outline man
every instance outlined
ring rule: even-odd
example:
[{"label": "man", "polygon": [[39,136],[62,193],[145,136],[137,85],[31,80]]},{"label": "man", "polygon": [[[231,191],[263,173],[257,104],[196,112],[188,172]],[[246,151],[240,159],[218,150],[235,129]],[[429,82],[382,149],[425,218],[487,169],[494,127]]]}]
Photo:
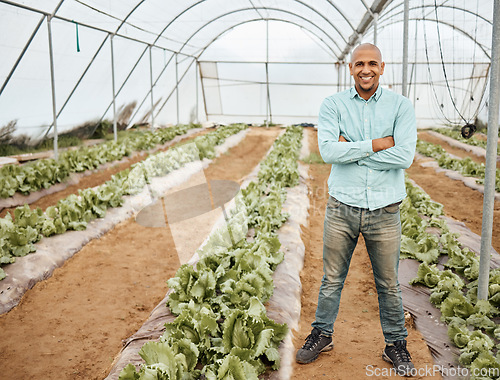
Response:
[{"label": "man", "polygon": [[312,324],[313,329],[302,348],[296,353],[296,361],[303,364],[313,362],[320,353],[333,349],[332,335],[334,323],[338,313],[341,293],[359,233],[363,235],[371,262],[378,296],[380,320],[386,344],[382,358],[391,363],[400,375],[410,375],[414,367],[406,347],[407,334],[398,277],[401,231],[399,205],[406,196],[403,171],[412,164],[417,139],[415,115],[411,102],[406,98],[381,87],[378,82],[386,67],[379,50],[375,45],[365,43],[359,46],[353,51],[349,68],[355,83],[354,87],[326,98],[321,106],[318,125],[318,140],[321,156],[326,163],[332,164],[331,172],[328,180],[329,198],[326,209],[323,240],[323,254],[324,274],[320,288],[315,320]]}]

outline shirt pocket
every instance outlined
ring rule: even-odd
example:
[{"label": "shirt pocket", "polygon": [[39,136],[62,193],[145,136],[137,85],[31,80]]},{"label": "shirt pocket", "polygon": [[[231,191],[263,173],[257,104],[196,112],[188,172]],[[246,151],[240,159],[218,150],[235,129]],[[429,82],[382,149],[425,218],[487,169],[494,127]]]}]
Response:
[{"label": "shirt pocket", "polygon": [[394,135],[394,120],[390,114],[384,117],[381,115],[376,117],[375,116],[375,121],[373,125],[372,132],[372,139],[385,137]]}]

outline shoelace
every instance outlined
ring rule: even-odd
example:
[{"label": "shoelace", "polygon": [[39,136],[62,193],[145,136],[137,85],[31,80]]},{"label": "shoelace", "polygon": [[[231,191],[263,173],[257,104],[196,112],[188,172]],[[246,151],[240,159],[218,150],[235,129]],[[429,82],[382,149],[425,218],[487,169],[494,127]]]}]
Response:
[{"label": "shoelace", "polygon": [[318,344],[320,337],[320,335],[318,334],[311,333],[306,339],[306,343],[305,343],[303,348],[307,350],[311,350],[313,348]]},{"label": "shoelace", "polygon": [[410,354],[404,345],[394,345],[394,349],[397,359],[403,362],[410,362],[411,360],[411,356]]}]

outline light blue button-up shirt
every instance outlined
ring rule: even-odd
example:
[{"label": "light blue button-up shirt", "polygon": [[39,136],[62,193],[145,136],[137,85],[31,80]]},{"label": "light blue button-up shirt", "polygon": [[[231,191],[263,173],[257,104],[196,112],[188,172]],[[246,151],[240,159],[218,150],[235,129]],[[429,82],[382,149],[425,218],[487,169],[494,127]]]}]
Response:
[{"label": "light blue button-up shirt", "polygon": [[[354,87],[326,98],[321,105],[318,123],[318,142],[321,155],[324,161],[332,165],[328,183],[329,194],[341,202],[352,206],[374,210],[402,200],[406,197],[404,178],[404,170],[412,164],[415,152],[417,136],[415,114],[410,99],[379,86],[368,101],[361,98]],[[371,140],[392,135],[395,143],[394,147],[374,153]],[[349,142],[338,142],[340,134]]]}]

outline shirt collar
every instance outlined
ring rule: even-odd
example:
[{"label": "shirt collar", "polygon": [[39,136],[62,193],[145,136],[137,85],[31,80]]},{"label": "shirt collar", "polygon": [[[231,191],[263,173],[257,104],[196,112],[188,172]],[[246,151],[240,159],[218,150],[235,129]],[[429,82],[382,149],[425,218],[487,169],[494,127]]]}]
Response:
[{"label": "shirt collar", "polygon": [[[370,99],[373,98],[376,102],[379,99],[382,93],[382,87],[379,82],[379,84],[376,91],[375,92],[371,97]],[[350,90],[350,97],[351,99],[355,97],[356,95],[361,99],[362,99],[359,95],[357,91],[353,85]]]}]

